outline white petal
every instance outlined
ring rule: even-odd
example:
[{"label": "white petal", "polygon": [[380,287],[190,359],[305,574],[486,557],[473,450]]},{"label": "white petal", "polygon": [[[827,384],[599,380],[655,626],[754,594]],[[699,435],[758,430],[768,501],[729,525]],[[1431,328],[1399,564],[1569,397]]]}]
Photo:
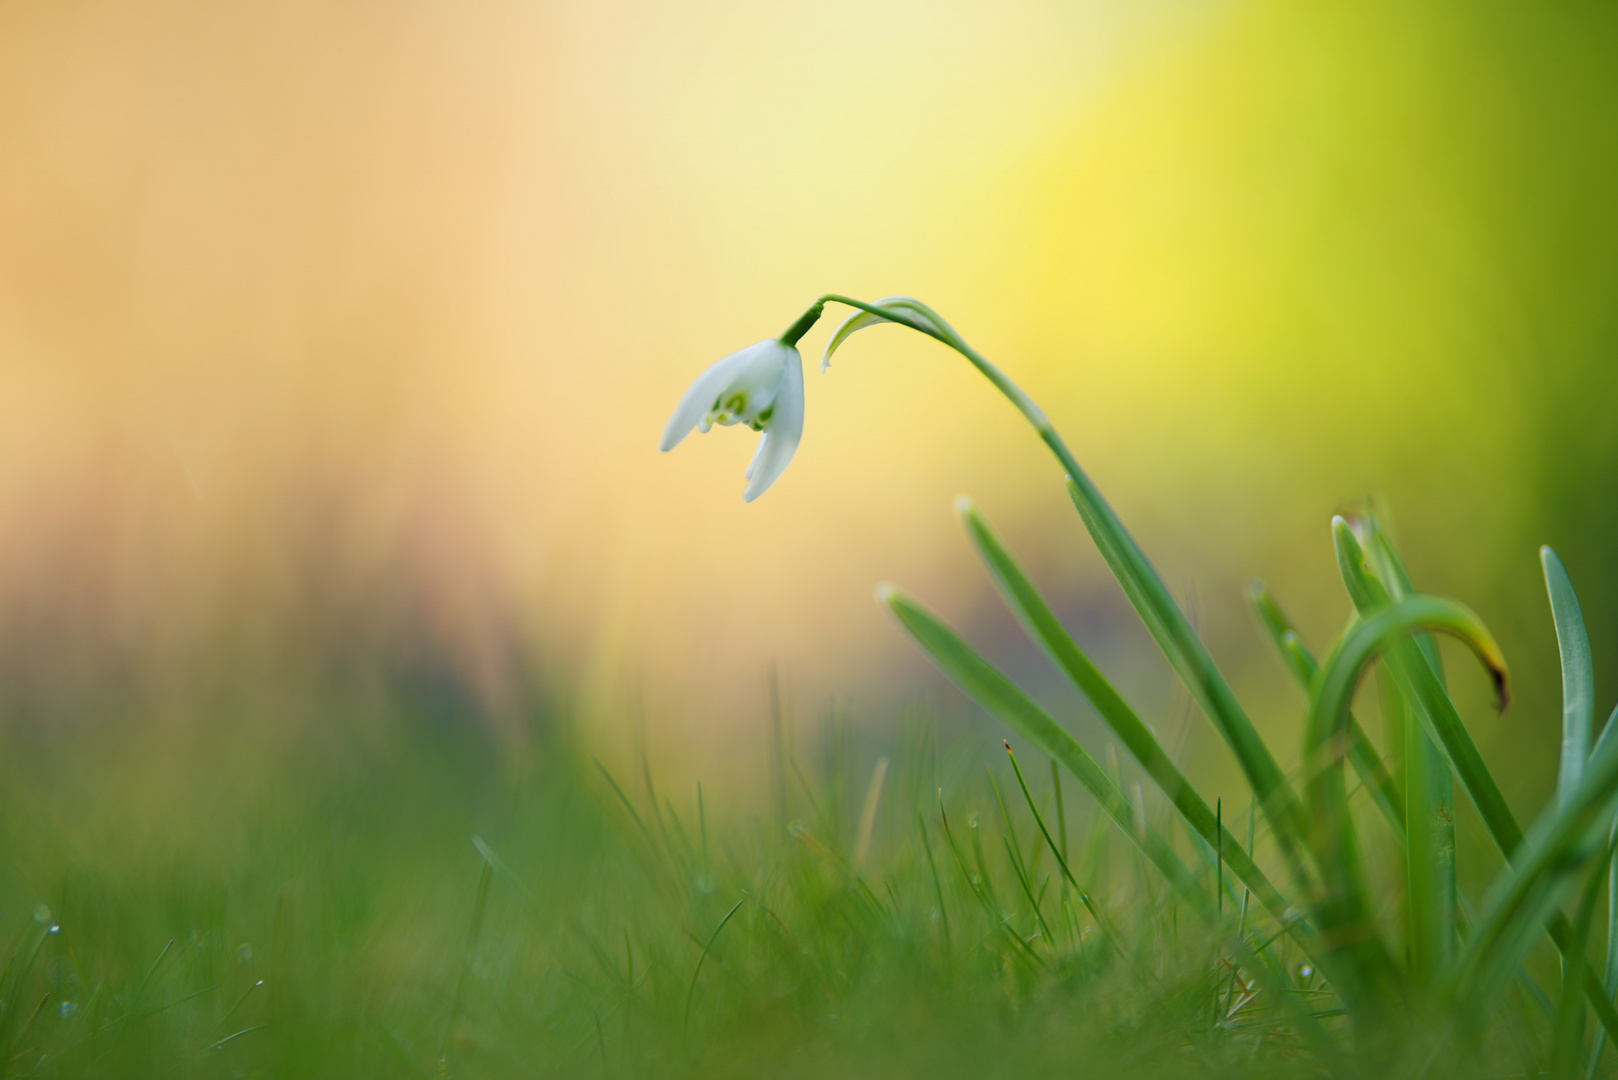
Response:
[{"label": "white petal", "polygon": [[789,362],[797,358],[796,347],[786,345],[775,339],[769,339],[742,350],[746,358],[733,377],[730,386],[739,391],[746,392],[750,398],[759,395],[773,396],[783,379]]},{"label": "white petal", "polygon": [[774,406],[774,413],[763,441],[748,472],[748,483],[743,496],[745,502],[751,502],[771,486],[791,461],[801,440],[804,418],[804,392],[801,359],[793,348],[784,381]]},{"label": "white petal", "polygon": [[758,354],[766,346],[780,346],[779,342],[769,339],[725,356],[704,370],[687,389],[666,423],[659,442],[659,450],[666,451],[673,449],[707,413],[720,393],[728,387],[736,377],[750,365],[757,362]]},{"label": "white petal", "polygon": [[821,372],[827,369],[832,354],[856,331],[885,322],[898,321],[915,329],[934,334],[950,332],[948,325],[925,305],[911,296],[897,295],[875,301],[873,306],[890,309],[902,318],[891,319],[859,309],[842,321],[828,340],[821,361]]},{"label": "white petal", "polygon": [[769,432],[765,431],[761,434],[753,456],[744,474],[744,478],[751,480],[769,439]]}]

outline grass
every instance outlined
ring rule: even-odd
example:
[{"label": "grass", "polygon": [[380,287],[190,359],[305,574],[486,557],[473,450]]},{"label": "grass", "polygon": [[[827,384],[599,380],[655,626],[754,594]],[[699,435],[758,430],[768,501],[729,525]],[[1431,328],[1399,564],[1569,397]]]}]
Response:
[{"label": "grass", "polygon": [[[1544,1000],[1522,965],[1543,935],[1561,955],[1562,979],[1550,1056],[1551,1074],[1570,1078],[1602,1069],[1603,1042],[1618,1036],[1611,984],[1587,959],[1597,899],[1618,844],[1618,737],[1610,720],[1592,746],[1593,674],[1588,641],[1572,583],[1553,551],[1542,549],[1544,574],[1561,651],[1564,706],[1557,796],[1524,833],[1448,693],[1434,634],[1456,637],[1483,663],[1503,711],[1510,687],[1505,660],[1487,627],[1461,603],[1419,592],[1374,514],[1332,520],[1339,573],[1356,615],[1317,664],[1260,584],[1250,590],[1257,614],[1309,696],[1298,776],[1287,776],[1168,589],[1039,406],[933,310],[911,297],[891,297],[873,304],[829,293],[815,302],[781,340],[794,344],[832,302],[855,308],[825,345],[826,360],[862,327],[891,322],[932,338],[965,358],[1028,422],[1062,468],[1070,497],[1107,566],[1187,692],[1234,755],[1274,844],[1272,872],[1241,848],[1144,725],[1053,615],[1038,592],[969,501],[958,508],[989,574],[1029,635],[1088,700],[1174,808],[1166,826],[1182,826],[1213,880],[1187,865],[1144,809],[1064,727],[920,603],[888,584],[877,595],[927,656],[968,695],[1068,771],[1168,886],[1168,910],[1191,916],[1228,955],[1233,970],[1271,993],[1289,1025],[1322,1068],[1346,1073],[1411,1066],[1422,1076],[1467,1058],[1519,979]],[[1474,912],[1457,889],[1454,791],[1459,785],[1506,862]],[[1345,772],[1352,761],[1404,853],[1391,869],[1370,866]],[[1351,710],[1361,679],[1378,663],[1386,675],[1385,752],[1380,754]],[[1329,1009],[1299,999],[1291,971],[1268,947],[1283,937],[1325,981]],[[1055,940],[1014,845],[1007,844],[1018,883],[1045,938]],[[1245,886],[1241,924],[1234,929],[1224,913],[1226,869]],[[1261,946],[1248,937],[1246,902],[1253,897],[1275,925]],[[1372,892],[1373,871],[1404,900],[1392,918]],[[973,888],[988,914],[1005,911],[984,883]],[[1592,1013],[1603,1035],[1585,1047],[1586,1013]],[[1608,940],[1618,937],[1618,902],[1609,902]],[[1062,861],[1064,885],[1087,892]],[[1564,904],[1576,892],[1581,898],[1571,920]]]},{"label": "grass", "polygon": [[[1106,814],[1026,745],[1013,756],[984,724],[946,736],[934,716],[914,711],[899,742],[854,753],[847,728],[828,728],[818,756],[785,739],[782,789],[757,800],[762,814],[712,791],[664,792],[638,762],[602,770],[553,714],[539,713],[527,749],[474,728],[452,732],[401,709],[386,729],[350,720],[335,699],[321,738],[271,741],[258,729],[185,737],[133,730],[113,746],[89,732],[8,753],[0,827],[9,857],[0,876],[0,926],[14,955],[0,988],[9,1076],[1013,1076],[1070,1074],[1312,1076],[1321,1073],[1323,1035],[1334,1067],[1358,1069],[1341,1004],[1305,955],[1229,872],[1212,921],[1183,899]],[[1404,1046],[1442,1047],[1435,1075],[1526,1075],[1550,1060],[1558,1022],[1515,989],[1492,1010],[1481,1040],[1460,1050],[1441,1024],[1409,1032]],[[1173,821],[1170,802],[1127,795],[1198,883],[1217,884],[1212,862]],[[1260,816],[1223,802],[1215,812],[1239,849],[1275,854]],[[1116,757],[1103,754],[1102,773],[1121,789],[1135,787]]]},{"label": "grass", "polygon": [[[933,772],[920,728],[876,805],[865,869],[851,869],[868,782],[792,759],[785,825],[734,812],[703,822],[691,793],[680,799],[602,773],[555,730],[527,753],[471,732],[451,742],[402,718],[385,740],[351,729],[295,749],[212,745],[179,752],[166,737],[99,749],[75,741],[8,770],[3,823],[8,860],[0,882],[0,926],[15,943],[4,980],[6,1073],[19,1076],[436,1076],[820,1074],[824,1072],[976,1075],[1057,1070],[1064,1061],[1109,1059],[1169,1075],[1244,1061],[1285,1069],[1296,1051],[1289,1034],[1263,1032],[1258,1004],[1246,1003],[1217,1035],[1210,1009],[1241,984],[1195,927],[1138,900],[1152,889],[1139,863],[1078,812],[1047,824],[1070,834],[1072,864],[1110,933],[1058,878],[1057,864],[1001,753],[996,791],[964,744]],[[235,763],[234,781],[184,765],[150,775],[174,755]],[[1051,812],[1050,776],[1028,789]]]},{"label": "grass", "polygon": [[[1064,468],[1068,492],[1104,559],[1178,678],[1240,764],[1246,796],[1209,803],[1053,612],[971,502],[957,508],[991,579],[1032,640],[1093,705],[1116,742],[1088,747],[923,605],[891,585],[877,595],[926,655],[988,714],[967,734],[918,711],[887,754],[854,754],[848,728],[829,727],[818,763],[780,730],[761,814],[708,790],[662,791],[648,762],[596,762],[556,707],[535,707],[526,730],[501,736],[398,700],[361,707],[332,690],[304,702],[321,726],[277,739],[274,723],[211,724],[179,733],[139,719],[14,738],[0,768],[0,932],[13,942],[0,975],[0,1076],[906,1076],[1583,1077],[1613,1072],[1618,902],[1597,917],[1611,871],[1618,798],[1618,733],[1595,728],[1589,646],[1571,579],[1552,551],[1541,555],[1563,666],[1563,733],[1557,793],[1524,829],[1452,701],[1434,635],[1452,635],[1475,655],[1504,707],[1509,688],[1505,658],[1480,619],[1457,601],[1420,593],[1373,513],[1333,520],[1338,575],[1357,614],[1317,659],[1261,584],[1248,595],[1286,673],[1304,688],[1296,771],[1260,736],[1189,620],[1040,410],[930,309],[910,299],[867,305],[831,339],[834,349],[859,327],[897,321],[961,352],[1021,411]],[[1456,872],[1457,791],[1508,862],[1486,889],[1468,895]],[[1374,723],[1356,691],[1373,666],[1382,680]],[[1605,938],[1605,971],[1590,960]]]},{"label": "grass", "polygon": [[[1258,804],[1217,803],[1206,831],[1190,824],[1201,798],[1175,769],[1142,750],[1139,774],[1102,747],[1081,784],[1022,738],[1015,754],[987,722],[963,732],[917,710],[896,744],[855,751],[847,727],[829,727],[815,756],[787,732],[762,813],[715,791],[664,792],[644,762],[597,764],[553,709],[536,709],[526,739],[515,740],[397,707],[368,718],[334,694],[316,703],[321,733],[275,739],[264,723],[177,734],[140,722],[12,741],[0,801],[0,932],[10,950],[0,989],[4,1073],[15,1076],[1014,1076],[1071,1074],[1302,1076],[1363,1072],[1350,1006],[1321,976],[1312,935],[1287,926],[1286,859]],[[1479,1003],[1452,1001],[1397,1031],[1401,1075],[1526,1075],[1570,1059],[1568,992],[1543,978],[1533,983],[1514,966],[1503,992]],[[1350,807],[1358,825],[1393,830],[1362,784]],[[1376,924],[1402,934],[1403,896],[1372,903]],[[1486,903],[1457,929],[1459,949],[1479,926],[1510,926]],[[1150,730],[1133,731],[1113,704],[1131,753]],[[981,520],[968,521],[985,550],[998,544]],[[1150,798],[1135,779],[1174,779]]]}]

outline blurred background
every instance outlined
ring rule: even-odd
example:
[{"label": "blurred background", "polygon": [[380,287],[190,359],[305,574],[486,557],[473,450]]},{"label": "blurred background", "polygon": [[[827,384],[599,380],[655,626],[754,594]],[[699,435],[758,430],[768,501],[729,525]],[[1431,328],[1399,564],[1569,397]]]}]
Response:
[{"label": "blurred background", "polygon": [[1234,776],[1214,738],[1187,714],[1066,501],[1059,470],[1009,408],[952,353],[893,327],[856,337],[825,376],[812,370],[830,318],[806,338],[808,421],[798,460],[757,504],[739,499],[753,436],[727,428],[658,455],[661,423],[690,379],[719,355],[780,331],[821,291],[922,296],[1039,400],[1197,619],[1263,727],[1292,756],[1302,701],[1251,627],[1239,587],[1262,576],[1321,650],[1350,613],[1333,565],[1328,518],[1353,499],[1382,500],[1420,586],[1460,597],[1484,614],[1516,667],[1518,704],[1501,720],[1483,708],[1485,686],[1455,665],[1474,730],[1526,809],[1550,786],[1557,742],[1556,650],[1535,549],[1553,543],[1580,590],[1596,654],[1602,716],[1618,684],[1618,11],[1588,4],[1207,2],[803,3],[370,0],[0,2],[0,726],[7,742],[98,739],[111,725],[181,734],[247,727],[298,737],[351,715],[382,726],[398,701],[440,725],[527,735],[536,712],[564,713],[606,748],[640,742],[673,769],[733,780],[755,773],[770,725],[769,672],[803,718],[830,708],[878,729],[915,697],[963,710],[870,599],[879,580],[903,583],[1073,718],[1081,715],[1000,609],[949,509],[955,494],[972,493],[1096,657],[1205,776]]}]

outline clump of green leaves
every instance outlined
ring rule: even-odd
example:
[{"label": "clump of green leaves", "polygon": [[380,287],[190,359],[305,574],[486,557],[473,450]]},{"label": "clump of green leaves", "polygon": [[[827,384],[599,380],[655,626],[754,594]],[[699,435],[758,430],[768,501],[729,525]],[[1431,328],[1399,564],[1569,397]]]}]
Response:
[{"label": "clump of green leaves", "polygon": [[[1433,635],[1456,637],[1482,661],[1503,710],[1509,697],[1505,660],[1482,620],[1459,602],[1417,592],[1381,523],[1369,512],[1332,521],[1339,573],[1357,614],[1317,663],[1265,588],[1254,583],[1249,599],[1287,667],[1309,693],[1301,728],[1302,775],[1294,788],[1158,574],[1037,405],[924,304],[904,297],[902,303],[859,304],[858,326],[888,320],[928,334],[964,355],[1026,417],[1066,471],[1067,491],[1108,567],[1186,690],[1235,756],[1274,842],[1281,886],[1272,881],[1187,780],[1147,727],[1063,627],[976,508],[964,499],[957,508],[990,576],[1029,635],[1087,699],[1167,800],[1209,864],[1202,875],[1192,872],[1077,740],[923,605],[889,585],[877,594],[931,659],[976,701],[1070,772],[1161,875],[1181,906],[1226,943],[1238,973],[1277,992],[1297,1033],[1325,1064],[1391,1061],[1414,1039],[1436,1035],[1435,1054],[1459,1047],[1519,977],[1529,948],[1546,934],[1562,955],[1563,979],[1548,1064],[1559,1077],[1596,1069],[1604,1041],[1618,1035],[1618,961],[1610,957],[1605,979],[1586,959],[1596,900],[1618,841],[1618,739],[1611,719],[1591,747],[1592,677],[1588,642],[1574,591],[1561,562],[1548,547],[1541,554],[1562,657],[1564,696],[1562,753],[1556,797],[1524,832],[1448,694]],[[1345,774],[1350,762],[1405,855],[1396,873],[1407,899],[1398,919],[1380,918]],[[1454,830],[1456,781],[1507,863],[1473,911],[1457,889]],[[1385,752],[1379,752],[1351,711],[1357,686],[1378,660],[1388,683]],[[1323,998],[1300,1004],[1288,971],[1262,946],[1283,935],[1324,978]],[[1239,922],[1233,922],[1223,903],[1226,872],[1245,889]],[[1586,1049],[1584,1024],[1593,1010],[1600,1032]],[[1265,918],[1249,921],[1246,897],[1256,898]],[[1573,918],[1562,908],[1577,893]]]}]

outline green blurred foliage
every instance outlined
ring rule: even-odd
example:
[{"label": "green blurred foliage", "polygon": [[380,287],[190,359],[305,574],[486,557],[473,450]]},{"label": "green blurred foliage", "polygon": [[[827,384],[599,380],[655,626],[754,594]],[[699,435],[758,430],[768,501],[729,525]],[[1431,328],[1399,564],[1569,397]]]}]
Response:
[{"label": "green blurred foliage", "polygon": [[[322,735],[286,747],[244,728],[199,742],[132,730],[121,739],[75,739],[0,766],[0,939],[15,943],[0,982],[0,1075],[162,1077],[872,1076],[991,1077],[1071,1075],[1073,1068],[1145,1077],[1317,1075],[1277,1002],[1232,968],[1216,943],[1070,783],[1060,826],[1043,769],[1029,783],[1108,925],[1105,931],[1062,888],[997,742],[918,710],[884,770],[845,720],[833,717],[815,737],[784,741],[767,815],[752,814],[722,792],[669,791],[637,760],[604,772],[582,753],[554,708],[534,710],[528,746],[443,728],[417,710],[401,706],[384,737],[334,699],[320,705]],[[1494,1065],[1537,1061],[1546,1023],[1511,1007],[1475,1045],[1416,1041],[1408,1052],[1442,1051],[1432,1075],[1469,1075],[1480,1047]],[[1270,951],[1329,1025],[1341,1024],[1315,974],[1281,943]],[[1013,866],[1025,867],[1046,914],[1033,916]],[[1246,925],[1254,939],[1271,936],[1256,911]]]},{"label": "green blurred foliage", "polygon": [[[1188,17],[1176,42],[1145,60],[1077,123],[1030,181],[1031,275],[1055,368],[1030,383],[1172,583],[1197,580],[1217,652],[1239,670],[1257,641],[1240,627],[1236,588],[1251,573],[1271,583],[1318,647],[1349,610],[1330,571],[1327,518],[1347,502],[1373,496],[1395,528],[1419,585],[1477,607],[1501,639],[1522,695],[1503,722],[1475,709],[1479,737],[1491,753],[1520,765],[1506,783],[1519,806],[1535,806],[1552,779],[1558,715],[1555,644],[1535,551],[1547,542],[1563,555],[1588,614],[1602,710],[1618,697],[1618,220],[1618,14],[1600,4],[1302,4],[1257,0]],[[1046,520],[1007,533],[1037,555]],[[1038,560],[1075,582],[1071,553]]]},{"label": "green blurred foliage", "polygon": [[[53,994],[31,1033],[51,1060],[21,1059],[38,1073],[388,1075],[450,1071],[579,1075],[581,1054],[602,1072],[811,1072],[860,1060],[868,1071],[1018,1075],[1100,1055],[1142,1074],[1184,1075],[1183,1038],[1204,1016],[1199,949],[1143,918],[1172,971],[1149,993],[1128,971],[1027,980],[981,925],[960,968],[940,959],[924,867],[903,841],[933,774],[882,818],[888,846],[866,888],[893,887],[903,917],[883,922],[844,871],[864,778],[826,768],[804,841],[732,809],[715,817],[716,869],[695,865],[691,798],[678,800],[686,840],[670,840],[660,807],[628,780],[646,831],[625,817],[573,744],[555,734],[561,705],[502,727],[443,643],[413,629],[422,619],[388,563],[346,579],[315,507],[305,548],[240,563],[286,577],[220,589],[241,631],[205,638],[174,670],[149,671],[148,622],[120,628],[84,582],[101,556],[47,551],[39,563],[67,582],[56,591],[19,572],[0,633],[7,742],[0,931],[27,935],[34,905],[48,903],[63,928],[30,975],[29,995]],[[1502,724],[1469,712],[1513,799],[1537,806],[1555,757],[1555,651],[1534,548],[1554,544],[1578,587],[1596,656],[1598,724],[1618,692],[1618,57],[1618,11],[1599,4],[1261,2],[1189,14],[1176,42],[1126,79],[1041,172],[1028,259],[1002,287],[1032,295],[1063,342],[1047,381],[1054,415],[1082,403],[1123,434],[1095,457],[1104,490],[1129,510],[1136,485],[1187,497],[1143,526],[1165,561],[1215,569],[1233,607],[1239,578],[1283,560],[1293,583],[1321,582],[1288,607],[1318,631],[1346,614],[1324,541],[1331,500],[1383,493],[1420,586],[1461,597],[1484,614],[1518,672],[1519,704]],[[750,904],[702,980],[695,1049],[681,1015],[701,940],[743,891],[782,897],[816,932]],[[468,840],[483,834],[520,879],[494,881],[483,946],[465,949],[481,865]],[[1091,396],[1085,362],[1097,352],[1154,372],[1122,397]],[[632,953],[648,974],[641,1035],[615,989]],[[1502,1058],[1532,1060],[1539,1029],[1504,1030]],[[1132,912],[1156,915],[1146,888],[1118,893]],[[451,1017],[465,970],[474,972],[463,1016]],[[1205,458],[1185,432],[1224,440]],[[951,911],[974,912],[958,881]],[[1088,630],[1111,637],[1118,611]],[[1262,1067],[1288,1068],[1284,1045]],[[1208,461],[1233,470],[1211,485]],[[964,811],[991,809],[979,790]]]}]

